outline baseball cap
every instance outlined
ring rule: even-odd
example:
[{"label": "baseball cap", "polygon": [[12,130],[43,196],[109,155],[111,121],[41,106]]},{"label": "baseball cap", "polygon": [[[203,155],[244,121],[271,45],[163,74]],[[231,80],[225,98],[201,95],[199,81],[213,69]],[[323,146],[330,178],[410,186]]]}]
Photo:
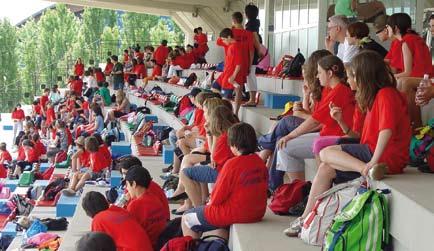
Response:
[{"label": "baseball cap", "polygon": [[376,18],[373,24],[373,26],[375,30],[376,33],[383,31],[386,27],[387,23],[388,15],[381,15]]},{"label": "baseball cap", "polygon": [[189,96],[195,97],[201,92],[203,91],[199,88],[196,87],[192,89],[188,95]]}]

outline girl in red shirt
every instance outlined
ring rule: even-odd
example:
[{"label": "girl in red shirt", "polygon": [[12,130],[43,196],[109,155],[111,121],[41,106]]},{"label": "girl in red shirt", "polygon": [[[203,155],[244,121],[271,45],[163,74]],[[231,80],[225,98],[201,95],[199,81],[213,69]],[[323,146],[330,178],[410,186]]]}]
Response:
[{"label": "girl in red shirt", "polygon": [[87,180],[96,180],[99,178],[103,178],[111,163],[111,158],[107,159],[101,152],[97,138],[91,136],[85,139],[85,150],[90,153],[90,163],[89,170],[84,173],[76,172],[73,176],[68,189],[66,189],[62,192],[67,196],[75,196],[76,192],[82,188]]},{"label": "girl in red shirt", "polygon": [[[305,177],[304,160],[310,158],[314,158],[312,146],[315,139],[319,136],[343,136],[344,133],[338,123],[330,115],[330,108],[331,104],[338,107],[342,107],[343,120],[348,126],[352,127],[352,120],[355,104],[354,95],[350,88],[345,84],[346,80],[345,68],[341,60],[337,56],[330,55],[322,58],[318,62],[318,77],[321,84],[326,91],[327,95],[322,95],[321,100],[316,106],[311,116],[305,120],[302,124],[285,136],[280,139],[277,144],[277,170],[284,171],[288,173],[291,182],[296,179],[304,180]],[[321,128],[320,132],[316,134],[317,128]]]},{"label": "girl in red shirt", "polygon": [[409,150],[411,135],[410,125],[405,98],[399,92],[396,88],[396,81],[389,69],[381,57],[374,52],[366,51],[355,56],[352,61],[352,66],[357,86],[357,101],[362,111],[367,113],[361,136],[360,144],[346,144],[328,147],[321,151],[320,156],[322,162],[313,181],[306,208],[302,216],[291,224],[286,233],[291,236],[296,236],[300,230],[303,219],[313,208],[317,196],[331,187],[333,181],[346,182],[362,175],[377,180],[382,179],[386,171],[390,174],[402,173],[409,158]]},{"label": "girl in red shirt", "polygon": [[47,104],[46,119],[45,123],[47,127],[48,126],[51,125],[55,120],[55,113],[53,105],[52,106],[51,102],[48,102]]},{"label": "girl in red shirt", "polygon": [[5,165],[8,165],[12,160],[12,158],[10,154],[7,150],[7,148],[6,143],[2,142],[1,144],[0,142],[0,178],[6,178],[7,176],[7,170]]},{"label": "girl in red shirt", "polygon": [[81,170],[81,168],[86,168],[90,166],[90,156],[89,152],[85,150],[85,139],[83,136],[79,136],[75,141],[75,143],[77,147],[77,151],[72,155],[71,160],[71,170],[74,174],[75,173]]},{"label": "girl in red shirt", "polygon": [[74,66],[74,75],[77,76],[83,76],[84,72],[84,64],[82,63],[82,59],[80,58],[78,58]]},{"label": "girl in red shirt", "polygon": [[105,65],[104,71],[104,75],[106,76],[110,76],[113,68],[114,66],[114,64],[112,63],[110,58],[107,58],[106,67]]},{"label": "girl in red shirt", "polygon": [[261,221],[266,211],[267,199],[268,173],[267,169],[264,163],[255,152],[257,144],[255,130],[249,124],[243,123],[239,123],[232,126],[228,131],[228,143],[232,152],[236,156],[226,162],[218,176],[208,204],[204,206],[197,207],[190,210],[185,213],[182,218],[182,228],[184,236],[190,236],[197,240],[203,232],[211,231],[219,229],[214,233],[223,238],[228,239],[228,232],[227,228],[236,223],[252,223]]},{"label": "girl in red shirt", "polygon": [[23,131],[23,122],[25,118],[25,116],[24,112],[21,108],[21,104],[17,104],[13,111],[11,116],[14,123],[14,132],[13,141],[14,143],[17,135],[18,132]]},{"label": "girl in red shirt", "polygon": [[38,162],[40,157],[39,153],[37,151],[34,147],[34,144],[29,139],[25,139],[22,143],[23,150],[24,154],[24,160],[20,161],[17,161],[17,165],[14,171],[13,176],[18,178],[21,173],[29,166],[32,167],[34,163]]},{"label": "girl in red shirt", "polygon": [[393,34],[402,45],[402,52],[401,50],[402,60],[401,64],[403,71],[394,75],[398,80],[397,89],[406,94],[407,98],[411,123],[413,128],[415,129],[423,125],[422,123],[420,107],[416,105],[415,100],[416,92],[420,82],[425,74],[432,75],[432,60],[430,51],[423,38],[411,29],[412,22],[410,16],[405,13],[397,13],[390,16],[388,20],[388,29],[389,35]]}]

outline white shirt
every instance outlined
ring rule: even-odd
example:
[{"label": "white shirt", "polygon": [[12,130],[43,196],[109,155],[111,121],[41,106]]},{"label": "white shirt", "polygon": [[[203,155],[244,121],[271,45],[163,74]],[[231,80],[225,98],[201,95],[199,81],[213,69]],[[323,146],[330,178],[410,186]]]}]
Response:
[{"label": "white shirt", "polygon": [[85,76],[83,80],[83,82],[86,82],[88,87],[92,88],[96,88],[98,87],[97,84],[96,79],[92,76]]},{"label": "white shirt", "polygon": [[337,57],[338,57],[342,60],[345,65],[345,63],[349,63],[351,62],[353,57],[359,52],[359,48],[358,47],[354,45],[350,45],[346,39],[344,43],[339,43]]}]

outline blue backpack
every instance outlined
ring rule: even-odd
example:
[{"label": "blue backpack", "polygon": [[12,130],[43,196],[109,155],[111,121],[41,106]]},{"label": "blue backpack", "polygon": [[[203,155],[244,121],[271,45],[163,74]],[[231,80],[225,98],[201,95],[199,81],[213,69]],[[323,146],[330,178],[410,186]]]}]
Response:
[{"label": "blue backpack", "polygon": [[211,235],[209,236],[203,237],[203,238],[197,241],[195,251],[230,251],[230,250],[228,246],[228,242],[224,239],[218,236]]}]

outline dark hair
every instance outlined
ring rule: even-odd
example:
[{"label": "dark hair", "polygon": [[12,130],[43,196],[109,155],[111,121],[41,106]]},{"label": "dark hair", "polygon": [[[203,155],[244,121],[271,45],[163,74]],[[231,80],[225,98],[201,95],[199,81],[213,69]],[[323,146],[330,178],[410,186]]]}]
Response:
[{"label": "dark hair", "polygon": [[34,147],[34,145],[29,139],[25,139],[24,141],[23,139],[22,145],[25,146]]},{"label": "dark hair", "polygon": [[95,105],[92,107],[92,111],[98,116],[102,116],[103,118],[103,115],[101,107],[99,105]]},{"label": "dark hair", "polygon": [[94,136],[90,136],[85,139],[85,149],[90,152],[97,152],[99,149],[99,145],[100,145],[98,141]]},{"label": "dark hair", "polygon": [[255,131],[253,127],[249,124],[243,122],[235,124],[228,129],[228,140],[229,145],[234,147],[243,155],[251,154],[255,152],[257,148],[257,140]]},{"label": "dark hair", "polygon": [[253,20],[257,18],[259,13],[259,10],[257,6],[252,3],[249,3],[249,4],[245,6],[245,13],[248,20]]},{"label": "dark hair", "polygon": [[198,33],[197,28],[194,28],[193,32],[196,34]]},{"label": "dark hair", "polygon": [[348,32],[351,37],[354,37],[358,39],[362,39],[365,37],[369,36],[369,28],[367,24],[363,22],[356,22],[351,24],[350,24],[347,29]]},{"label": "dark hair", "polygon": [[168,41],[166,40],[162,40],[161,43],[161,45],[166,46],[167,46]]},{"label": "dark hair", "polygon": [[104,140],[103,140],[101,135],[99,133],[95,133],[91,135],[96,138],[99,144],[100,145],[104,144]]},{"label": "dark hair", "polygon": [[112,54],[111,59],[117,62],[118,60],[118,56],[117,55],[113,55]]},{"label": "dark hair", "polygon": [[372,107],[376,96],[379,90],[386,87],[392,87],[396,88],[396,80],[391,70],[387,65],[379,54],[373,51],[362,51],[352,59],[351,68],[354,73],[357,87],[356,98],[358,104],[363,112],[365,112]]},{"label": "dark hair", "polygon": [[243,21],[243,16],[241,12],[234,12],[232,15],[232,20],[239,24],[241,24]]},{"label": "dark hair", "polygon": [[429,20],[433,20],[434,18],[434,14],[432,14],[429,19]]},{"label": "dark hair", "polygon": [[333,55],[329,55],[322,58],[318,61],[318,65],[323,69],[327,71],[332,71],[335,76],[339,78],[342,83],[346,83],[346,71],[344,65],[342,61],[339,57]]},{"label": "dark hair", "polygon": [[84,210],[89,217],[94,218],[94,216],[100,212],[108,209],[109,208],[109,204],[104,196],[104,195],[99,192],[94,191],[90,191],[84,195],[82,202],[82,206]]},{"label": "dark hair", "polygon": [[0,150],[5,151],[7,150],[7,146],[5,142],[1,142],[0,145]]},{"label": "dark hair", "polygon": [[106,88],[109,86],[108,82],[103,82],[103,87],[107,87]]},{"label": "dark hair", "polygon": [[45,88],[44,91],[45,92],[50,92],[50,89],[49,88]]},{"label": "dark hair", "polygon": [[34,143],[35,142],[39,140],[40,138],[40,137],[39,133],[35,133],[32,135],[32,139]]},{"label": "dark hair", "polygon": [[116,251],[116,245],[114,241],[108,234],[101,232],[89,232],[84,235],[77,241],[76,248],[77,251]]},{"label": "dark hair", "polygon": [[322,90],[319,80],[317,77],[318,71],[318,61],[324,57],[328,56],[333,54],[329,51],[324,49],[322,50],[318,50],[313,52],[307,60],[305,64],[303,65],[304,73],[304,79],[306,80],[309,87],[311,91],[312,97],[314,101],[318,101],[321,100]]},{"label": "dark hair", "polygon": [[150,175],[149,171],[140,165],[135,165],[130,168],[127,172],[125,178],[126,181],[130,183],[131,186],[133,182],[134,180],[136,184],[136,185],[148,188],[152,179],[151,175]]},{"label": "dark hair", "polygon": [[229,37],[233,38],[233,34],[231,29],[229,28],[225,28],[220,32],[219,37],[223,38],[227,38]]},{"label": "dark hair", "polygon": [[128,156],[123,156],[119,158],[116,160],[117,164],[116,163],[116,168],[120,170],[120,169],[129,170],[131,167],[136,166],[142,166],[140,159],[135,156],[131,155],[126,155]]},{"label": "dark hair", "polygon": [[197,27],[197,31],[202,31],[203,30],[202,27]]},{"label": "dark hair", "polygon": [[106,62],[107,60],[107,63],[111,63],[111,58],[107,58]]},{"label": "dark hair", "polygon": [[408,33],[417,34],[416,32],[411,29],[412,22],[411,18],[408,14],[404,13],[395,13],[390,16],[387,21],[387,25],[389,25],[392,29],[395,34],[395,29],[396,27],[399,31],[400,35],[403,36],[407,34]]}]

